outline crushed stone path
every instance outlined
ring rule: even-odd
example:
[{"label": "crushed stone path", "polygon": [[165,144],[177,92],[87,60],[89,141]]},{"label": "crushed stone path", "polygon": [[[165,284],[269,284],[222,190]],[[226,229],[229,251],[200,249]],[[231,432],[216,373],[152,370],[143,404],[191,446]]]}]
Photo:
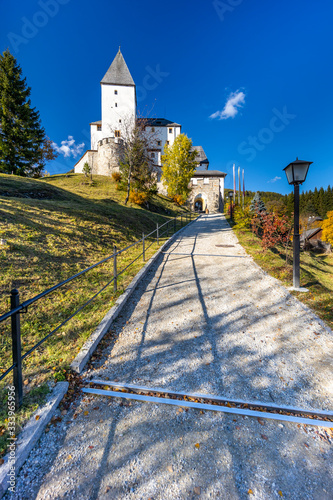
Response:
[{"label": "crushed stone path", "polygon": [[[165,252],[135,291],[125,312],[113,325],[114,339],[109,341],[95,366],[84,373],[86,379],[99,378],[178,391],[214,394],[231,398],[316,409],[333,410],[332,362],[333,358],[333,334],[317,316],[288,292],[279,282],[262,271],[240,245],[222,214],[203,216],[184,230]],[[333,431],[327,429],[212,412],[202,412],[148,403],[132,402],[84,395],[63,418],[62,422],[43,436],[18,477],[16,498],[141,499],[185,499],[189,498],[266,499],[270,498],[331,500],[333,488]]]}]

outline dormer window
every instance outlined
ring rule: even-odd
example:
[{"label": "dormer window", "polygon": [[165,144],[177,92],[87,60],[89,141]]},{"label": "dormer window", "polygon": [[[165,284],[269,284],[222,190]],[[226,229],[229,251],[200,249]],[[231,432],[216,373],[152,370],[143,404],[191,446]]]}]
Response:
[{"label": "dormer window", "polygon": [[114,90],[114,94],[117,95],[118,93],[118,91],[116,90]]}]

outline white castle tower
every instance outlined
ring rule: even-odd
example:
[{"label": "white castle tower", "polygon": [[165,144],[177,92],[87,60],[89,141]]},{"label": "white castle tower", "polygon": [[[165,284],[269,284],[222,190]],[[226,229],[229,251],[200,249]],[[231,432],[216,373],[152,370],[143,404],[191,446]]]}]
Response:
[{"label": "white castle tower", "polygon": [[115,137],[121,137],[121,133],[122,129],[134,126],[136,115],[136,91],[135,84],[121,52],[120,47],[116,56],[101,82],[101,104],[102,118],[101,120],[90,124],[91,132],[91,149],[96,151],[98,142],[104,138]]}]

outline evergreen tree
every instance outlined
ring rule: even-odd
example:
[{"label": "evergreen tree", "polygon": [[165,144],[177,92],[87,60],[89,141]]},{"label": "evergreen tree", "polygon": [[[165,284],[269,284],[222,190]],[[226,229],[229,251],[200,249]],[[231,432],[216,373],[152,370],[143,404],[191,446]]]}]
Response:
[{"label": "evergreen tree", "polygon": [[16,175],[36,177],[40,176],[46,162],[53,159],[57,156],[51,145],[51,141],[46,137],[44,129],[41,125],[39,114],[31,105],[30,96],[31,90],[26,83],[26,79],[22,77],[22,71],[16,60],[7,49],[0,57],[0,172],[7,173],[12,173]]},{"label": "evergreen tree", "polygon": [[256,193],[251,202],[250,206],[250,210],[253,212],[259,213],[266,212],[266,207],[260,196],[259,192],[256,192]]}]

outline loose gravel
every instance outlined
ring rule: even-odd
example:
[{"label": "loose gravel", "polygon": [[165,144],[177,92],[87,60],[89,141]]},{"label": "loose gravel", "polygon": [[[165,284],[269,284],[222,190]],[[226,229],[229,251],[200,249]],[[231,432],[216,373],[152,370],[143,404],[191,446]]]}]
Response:
[{"label": "loose gravel", "polygon": [[[253,400],[312,409],[332,410],[333,391],[332,382],[333,335],[318,317],[258,267],[242,248],[222,215],[203,216],[187,228],[167,250],[134,292],[127,308],[112,326],[114,334],[100,356],[84,374],[87,381],[92,377],[178,391],[215,394],[235,399]],[[149,499],[217,498],[226,499],[268,499],[272,498],[329,500],[333,498],[333,432],[329,429],[208,412],[84,395],[78,399],[67,414],[42,437],[17,478],[17,493],[7,498]]]}]

